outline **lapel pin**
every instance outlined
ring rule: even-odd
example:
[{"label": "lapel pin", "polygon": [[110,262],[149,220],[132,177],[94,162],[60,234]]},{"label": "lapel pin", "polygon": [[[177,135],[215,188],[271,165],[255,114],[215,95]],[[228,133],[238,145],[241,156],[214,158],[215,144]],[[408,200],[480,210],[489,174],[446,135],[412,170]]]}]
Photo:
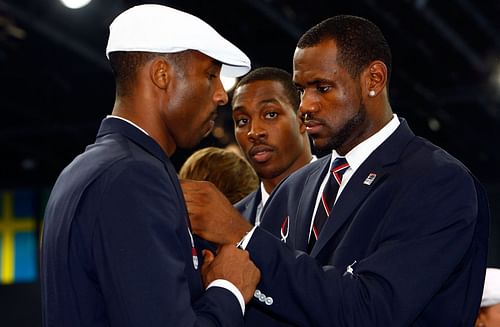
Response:
[{"label": "lapel pin", "polygon": [[375,179],[376,178],[376,174],[374,173],[370,173],[364,181],[363,184],[367,185],[371,185]]},{"label": "lapel pin", "polygon": [[350,265],[347,266],[346,270],[343,275],[344,276],[349,275],[347,274],[353,275],[353,267],[357,262],[355,259],[354,262]]},{"label": "lapel pin", "polygon": [[282,224],[280,232],[281,236],[281,241],[285,243],[286,243],[288,237],[289,231],[289,216],[286,216]]}]

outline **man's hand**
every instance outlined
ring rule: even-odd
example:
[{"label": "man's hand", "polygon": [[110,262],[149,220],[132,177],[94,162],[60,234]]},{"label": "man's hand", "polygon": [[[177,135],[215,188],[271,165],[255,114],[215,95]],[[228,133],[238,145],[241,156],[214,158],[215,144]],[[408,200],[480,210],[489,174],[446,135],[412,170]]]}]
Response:
[{"label": "man's hand", "polygon": [[247,221],[240,214],[229,201],[212,183],[203,181],[181,180],[181,185],[184,195],[193,232],[199,236],[211,242],[218,244],[236,244],[253,226]]},{"label": "man's hand", "polygon": [[233,245],[224,245],[219,248],[215,257],[211,251],[207,250],[203,250],[204,259],[204,263],[201,270],[203,281],[206,288],[212,281],[219,279],[224,279],[229,281],[235,285],[241,292],[246,304],[250,301],[253,296],[256,287],[260,279],[260,271],[249,258],[248,252],[237,248]]}]

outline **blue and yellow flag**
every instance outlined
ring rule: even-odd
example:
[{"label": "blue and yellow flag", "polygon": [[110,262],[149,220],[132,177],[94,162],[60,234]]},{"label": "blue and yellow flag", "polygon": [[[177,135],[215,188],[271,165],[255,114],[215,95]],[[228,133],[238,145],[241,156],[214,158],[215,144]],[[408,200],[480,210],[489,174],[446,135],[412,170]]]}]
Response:
[{"label": "blue and yellow flag", "polygon": [[10,284],[20,282],[32,282],[36,280],[37,276],[37,238],[34,202],[34,192],[30,190],[18,190],[16,191],[7,191],[0,193],[0,284]]}]

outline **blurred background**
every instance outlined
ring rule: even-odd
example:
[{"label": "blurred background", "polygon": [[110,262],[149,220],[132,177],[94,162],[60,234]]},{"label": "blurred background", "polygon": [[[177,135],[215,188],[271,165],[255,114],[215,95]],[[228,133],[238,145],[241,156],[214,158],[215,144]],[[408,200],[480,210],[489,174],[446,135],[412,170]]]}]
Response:
[{"label": "blurred background", "polygon": [[[416,134],[426,137],[464,162],[483,183],[489,194],[492,216],[489,265],[500,267],[500,19],[500,1],[496,0],[367,0],[333,1],[257,0],[169,1],[149,1],[164,4],[199,16],[248,54],[254,67],[275,66],[291,72],[293,51],[300,35],[310,27],[327,17],[338,14],[353,14],[369,18],[382,29],[393,51],[393,73],[390,88],[392,109],[400,116],[405,117]],[[126,0],[93,0],[79,8],[74,4],[66,4],[58,0],[0,0],[0,301],[0,326],[41,326],[37,248],[44,207],[49,192],[60,171],[94,139],[101,120],[111,112],[114,98],[114,84],[105,53],[109,24],[118,13],[132,6],[147,2]],[[195,149],[180,150],[171,158],[178,169],[193,150],[207,146],[226,147],[234,142],[230,111],[227,105],[220,109],[215,131]]]}]

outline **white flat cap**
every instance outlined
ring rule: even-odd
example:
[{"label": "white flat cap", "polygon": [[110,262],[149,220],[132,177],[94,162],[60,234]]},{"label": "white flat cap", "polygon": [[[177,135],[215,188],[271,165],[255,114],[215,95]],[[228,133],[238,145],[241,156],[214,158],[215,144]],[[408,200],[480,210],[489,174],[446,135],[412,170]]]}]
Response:
[{"label": "white flat cap", "polygon": [[222,63],[221,76],[236,77],[246,74],[251,68],[250,59],[240,49],[224,38],[213,28],[202,20],[192,15],[166,6],[153,4],[146,4],[133,7],[119,14],[111,24],[106,54],[109,60],[109,53],[117,51],[138,51],[164,53],[173,53],[188,50],[197,50]]},{"label": "white flat cap", "polygon": [[500,303],[500,269],[496,268],[487,268],[486,273],[482,299],[481,303],[481,307],[486,307],[494,305]]}]

